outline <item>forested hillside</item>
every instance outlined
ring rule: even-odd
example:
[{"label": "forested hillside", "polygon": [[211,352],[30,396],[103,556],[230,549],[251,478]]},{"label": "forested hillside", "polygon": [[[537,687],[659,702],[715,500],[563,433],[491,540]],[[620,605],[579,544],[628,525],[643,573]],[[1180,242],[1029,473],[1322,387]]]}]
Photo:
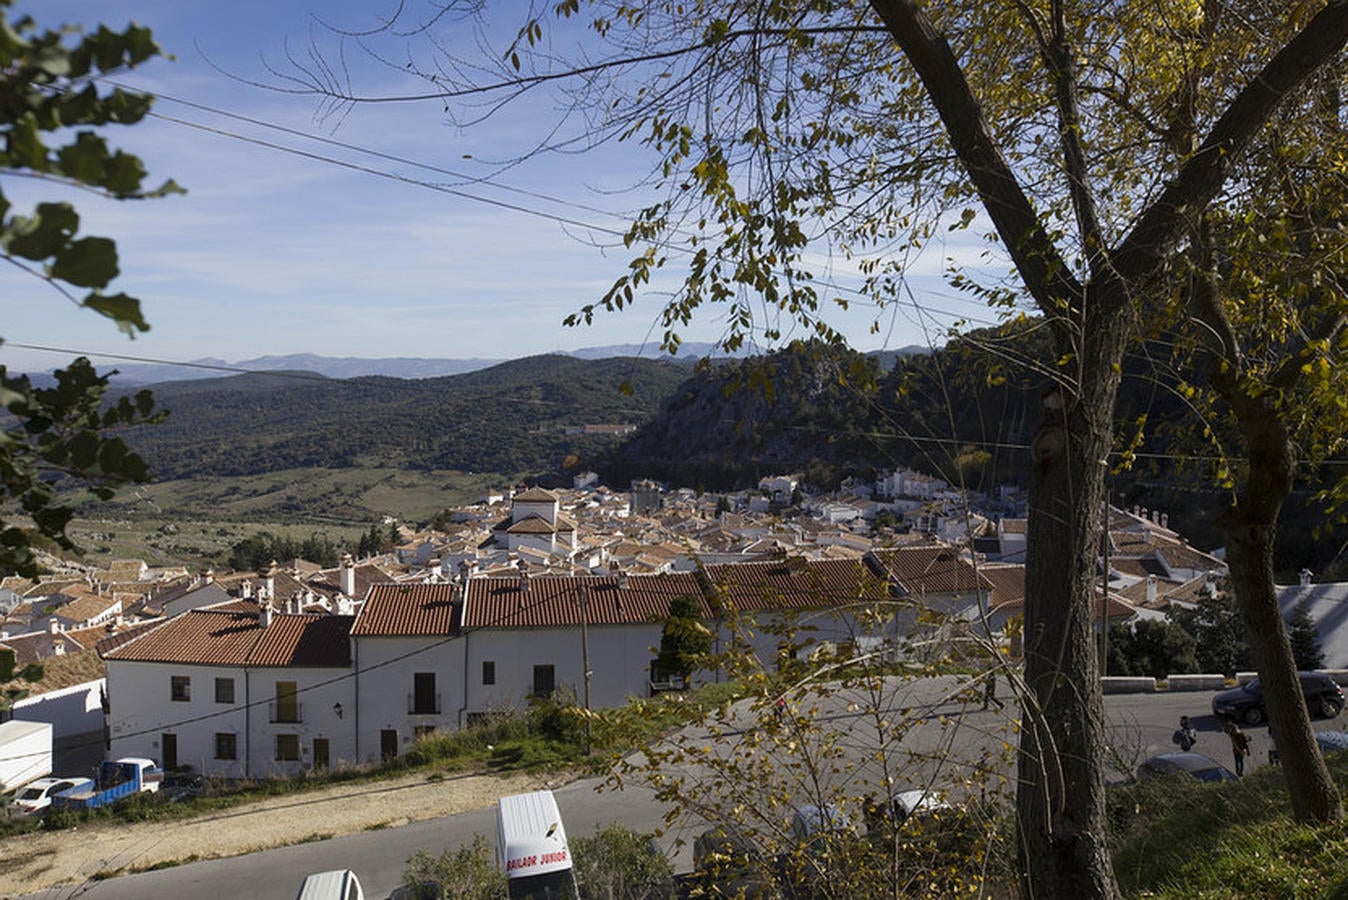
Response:
[{"label": "forested hillside", "polygon": [[664,362],[626,358],[589,361],[551,355],[523,359],[464,375],[412,380],[372,377],[340,380],[304,373],[268,373],[156,385],[153,389],[159,405],[170,412],[166,423],[130,432],[127,441],[145,457],[157,479],[210,475],[242,475],[304,467],[338,468],[356,465],[417,469],[450,468],[507,473],[559,470],[567,456],[588,458],[613,440],[565,433],[567,426],[606,423],[644,423],[689,373],[686,367]]}]

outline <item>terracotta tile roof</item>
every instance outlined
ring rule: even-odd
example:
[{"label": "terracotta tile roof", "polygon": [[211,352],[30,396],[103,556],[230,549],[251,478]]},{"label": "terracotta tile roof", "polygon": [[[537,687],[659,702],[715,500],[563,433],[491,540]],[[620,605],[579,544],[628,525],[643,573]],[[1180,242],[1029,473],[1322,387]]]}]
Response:
[{"label": "terracotta tile roof", "polygon": [[992,593],[988,603],[990,607],[995,608],[1013,601],[1023,599],[1025,592],[1025,569],[1023,565],[985,564],[979,567],[978,571],[992,586]]},{"label": "terracotta tile roof", "polygon": [[346,667],[350,665],[350,644],[349,637],[354,621],[354,616],[322,615],[283,615],[277,614],[269,626],[256,628],[260,634],[247,662],[252,666]]},{"label": "terracotta tile roof", "polygon": [[1003,534],[1026,534],[1028,529],[1028,520],[1023,518],[1003,518],[998,525]]},{"label": "terracotta tile roof", "polygon": [[113,635],[102,638],[95,643],[95,648],[101,656],[107,652],[119,646],[162,624],[162,621],[149,621],[139,623]]},{"label": "terracotta tile roof", "polygon": [[512,524],[506,529],[507,533],[516,534],[552,534],[559,529],[538,515],[530,515]]},{"label": "terracotta tile roof", "polygon": [[476,577],[468,579],[463,618],[463,629],[488,628],[579,626],[581,589],[585,592],[587,621],[592,625],[633,624],[662,620],[667,616],[670,603],[681,595],[698,598],[705,617],[710,617],[697,577],[690,573],[627,576],[626,587],[621,586],[622,578],[611,576],[531,576],[523,592],[519,577],[492,578]]},{"label": "terracotta tile roof", "polygon": [[728,603],[740,611],[779,609],[814,609],[829,608],[863,600],[890,599],[889,592],[865,561],[848,559],[814,560],[794,557],[781,561],[709,565],[704,572],[717,603]]},{"label": "terracotta tile roof", "polygon": [[871,556],[910,597],[922,594],[946,594],[991,589],[992,583],[985,578],[980,578],[972,564],[955,549],[944,545],[926,544],[875,551]]},{"label": "terracotta tile roof", "polygon": [[191,610],[110,647],[108,642],[101,642],[98,649],[105,660],[126,660],[210,665],[347,667],[350,662],[348,636],[355,617],[276,614],[268,627],[261,626],[255,603],[253,612],[226,611],[219,608]]},{"label": "terracotta tile roof", "polygon": [[376,584],[369,589],[351,632],[353,636],[387,635],[406,636],[413,635],[442,636],[454,633],[457,629],[459,590],[455,584]]},{"label": "terracotta tile roof", "polygon": [[558,496],[544,489],[535,487],[526,490],[516,495],[512,498],[513,502],[556,502],[559,500]]},{"label": "terracotta tile roof", "polygon": [[119,610],[121,606],[120,602],[113,597],[89,595],[74,600],[59,607],[53,614],[70,621],[84,624],[107,614],[115,607]]}]

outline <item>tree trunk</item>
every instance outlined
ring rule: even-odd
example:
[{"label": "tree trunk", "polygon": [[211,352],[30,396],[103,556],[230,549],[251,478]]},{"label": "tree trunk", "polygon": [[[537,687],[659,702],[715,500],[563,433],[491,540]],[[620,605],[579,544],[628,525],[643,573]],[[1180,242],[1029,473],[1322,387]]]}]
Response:
[{"label": "tree trunk", "polygon": [[[1079,336],[1077,394],[1059,383],[1043,394],[1040,423],[1031,449],[1024,642],[1027,697],[1023,714],[1017,797],[1021,892],[1024,897],[1114,898],[1118,895],[1106,839],[1105,794],[1105,722],[1095,643],[1096,582],[1105,468],[1112,437],[1112,417],[1125,331],[1121,312],[1107,318],[1097,313]],[[1087,296],[1087,309],[1100,309],[1092,290]]]},{"label": "tree trunk", "polygon": [[1275,733],[1294,818],[1300,821],[1330,822],[1344,819],[1340,796],[1315,740],[1279,604],[1274,580],[1273,547],[1278,515],[1292,484],[1293,458],[1289,438],[1278,414],[1259,399],[1240,395],[1228,397],[1239,418],[1250,460],[1246,481],[1235,503],[1219,519],[1225,534],[1231,582],[1254,654],[1271,729]]}]

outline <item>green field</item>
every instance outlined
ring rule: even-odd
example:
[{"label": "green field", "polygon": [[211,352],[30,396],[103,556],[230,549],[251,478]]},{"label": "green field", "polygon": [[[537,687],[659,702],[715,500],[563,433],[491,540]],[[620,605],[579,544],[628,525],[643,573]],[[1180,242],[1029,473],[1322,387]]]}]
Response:
[{"label": "green field", "polygon": [[502,491],[509,483],[499,475],[448,471],[408,471],[385,468],[350,468],[342,469],[299,469],[251,476],[180,479],[129,488],[108,504],[89,504],[68,530],[85,561],[94,564],[116,558],[141,558],[153,566],[180,564],[195,567],[218,563],[235,543],[259,531],[299,538],[317,534],[351,544],[387,515],[414,526],[446,508],[471,503],[490,491]]}]

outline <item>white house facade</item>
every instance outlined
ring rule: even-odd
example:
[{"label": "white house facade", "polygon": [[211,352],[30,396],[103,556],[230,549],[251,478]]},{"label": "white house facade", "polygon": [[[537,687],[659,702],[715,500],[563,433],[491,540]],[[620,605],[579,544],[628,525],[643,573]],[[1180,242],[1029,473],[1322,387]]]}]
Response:
[{"label": "white house facade", "polygon": [[234,778],[294,775],[307,770],[356,761],[352,713],[356,710],[349,650],[350,616],[274,614],[256,604],[243,601],[186,613],[151,628],[135,632],[126,640],[109,642],[99,648],[107,667],[107,729],[109,757],[142,756],[158,759],[167,770],[185,765],[206,775]]}]

